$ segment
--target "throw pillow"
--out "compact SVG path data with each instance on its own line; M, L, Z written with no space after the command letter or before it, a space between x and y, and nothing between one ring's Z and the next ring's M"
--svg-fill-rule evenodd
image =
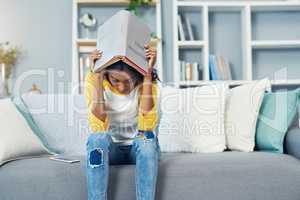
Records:
M226 141L228 149L240 151L249 152L254 150L255 142L255 138L256 124L259 111L263 98L266 88L270 86L270 81L267 79L264 79L256 81L239 86L233 88L229 90L228 96L226 100L225 113L225 127Z
M32 130L24 118L19 112L10 98L0 100L0 125L1 129L0 134L0 166L9 161L23 158L34 157L38 157L44 155L49 155L52 153L46 149L40 141L38 137L34 134Z
M256 130L256 149L259 150L275 152L279 153L283 153L283 143L285 135L295 116L298 110L298 105L300 92L300 88L290 91L282 91L266 93L263 100L260 110Z
M160 95L160 119L158 125L158 136L160 147L162 152L222 152L225 148L224 119L225 101L228 85L224 83L220 83L216 84L211 84L199 87L183 89L167 86L161 88Z

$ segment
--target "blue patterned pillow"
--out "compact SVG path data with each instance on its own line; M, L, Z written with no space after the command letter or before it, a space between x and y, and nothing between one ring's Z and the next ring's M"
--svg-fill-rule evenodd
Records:
M298 104L300 92L300 88L289 91L271 92L265 93L264 98L262 104L260 108L259 114L256 126L256 144L255 149L261 151L267 151L279 153L283 153L283 147L284 139L285 135L295 116L298 110Z

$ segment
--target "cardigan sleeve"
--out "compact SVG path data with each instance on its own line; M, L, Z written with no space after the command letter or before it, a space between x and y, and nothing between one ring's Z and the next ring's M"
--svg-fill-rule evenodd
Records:
M145 114L143 114L140 112L139 111L138 118L138 128L139 130L150 131L154 130L157 124L158 119L157 104L157 83L154 82L152 85L152 89L153 105L152 109Z
M108 130L109 122L109 118L107 114L106 117L104 121L101 120L95 116L92 112L92 107L93 91L95 88L94 86L96 81L97 81L93 73L89 71L86 75L85 77L84 92L87 107L88 115L88 122L89 126L94 133L99 132L103 132Z

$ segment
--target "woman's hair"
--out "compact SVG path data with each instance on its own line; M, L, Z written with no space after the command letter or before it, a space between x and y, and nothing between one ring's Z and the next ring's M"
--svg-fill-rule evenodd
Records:
M106 70L116 70L125 71L130 74L130 76L134 78L137 82L135 83L139 84L143 82L144 76L136 70L127 64L121 61L119 61L106 68ZM156 70L157 69L153 69L152 74L152 81L159 80ZM107 75L106 73L106 78L108 78Z

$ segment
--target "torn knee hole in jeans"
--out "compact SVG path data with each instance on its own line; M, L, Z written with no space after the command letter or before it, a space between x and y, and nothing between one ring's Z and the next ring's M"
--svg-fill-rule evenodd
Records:
M103 160L103 150L101 148L97 148L93 150L90 153L90 155L89 162L92 167L95 167L103 165L104 161Z

